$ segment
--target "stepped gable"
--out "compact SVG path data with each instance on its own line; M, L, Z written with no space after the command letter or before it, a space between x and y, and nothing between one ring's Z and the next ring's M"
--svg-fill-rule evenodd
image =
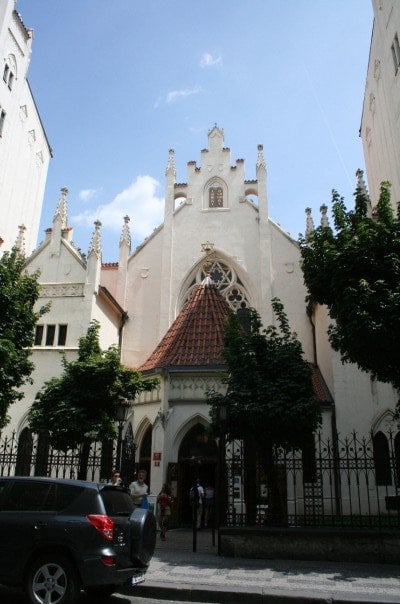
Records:
M203 283L199 285L157 347L148 359L139 369L145 371L163 367L207 367L224 365L221 356L221 351L223 344L223 335L225 322L229 311L228 305L219 292L208 278Z

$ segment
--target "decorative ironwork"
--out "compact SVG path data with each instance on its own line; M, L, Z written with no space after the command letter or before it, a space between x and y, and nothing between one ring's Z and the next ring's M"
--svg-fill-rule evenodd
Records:
M246 460L244 443L239 440L227 443L226 450L227 500L227 524L233 526L255 524L260 526L269 525L308 526L354 528L400 528L400 484L397 471L400 466L400 432L396 435L390 431L385 434L385 454L383 463L372 436L360 437L354 432L343 438L323 438L321 434L315 435L315 447L312 460L309 446L306 452L275 449L273 453L275 484L267 480L266 473L271 476L271 467L267 468L260 463L260 454L246 483ZM272 484L276 492L270 493ZM381 435L378 442L382 448ZM253 499L249 492L255 493Z

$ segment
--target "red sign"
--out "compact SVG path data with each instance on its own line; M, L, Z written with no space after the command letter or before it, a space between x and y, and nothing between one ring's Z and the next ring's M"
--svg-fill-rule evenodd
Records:
M153 452L153 460L156 461L160 461L161 459L161 454L162 456L161 452Z

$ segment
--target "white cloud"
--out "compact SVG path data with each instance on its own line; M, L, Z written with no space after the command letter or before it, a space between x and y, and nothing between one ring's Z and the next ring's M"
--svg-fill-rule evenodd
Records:
M209 53L203 53L203 54L200 59L199 65L203 68L209 67L222 64L222 58L223 57L219 56L215 58Z
M158 107L161 103L165 103L169 104L175 102L180 99L183 99L189 96L197 94L203 91L200 86L195 86L195 87L171 91L166 94L165 97L159 97L153 106Z
M122 231L123 217L127 214L131 219L130 228L132 236L137 243L142 242L145 237L151 234L155 227L162 223L164 210L164 199L156 196L156 190L159 185L158 181L148 175L140 176L125 189L119 193L107 204L103 204L92 210L83 212L73 217L74 224L93 227L94 220L100 219L103 229L112 230L116 232Z
M79 198L84 201L88 201L94 197L96 197L101 190L101 188L99 189L84 189L79 192Z

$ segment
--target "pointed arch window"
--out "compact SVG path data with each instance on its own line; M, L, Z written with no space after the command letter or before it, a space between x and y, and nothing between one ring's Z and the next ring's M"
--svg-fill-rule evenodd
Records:
M217 177L214 177L207 182L204 189L203 198L203 208L208 210L211 209L219 209L223 208L227 209L228 205L228 191L226 183L222 179Z
M247 293L242 282L234 270L219 259L215 258L212 264L210 275L213 283L224 298L232 310L236 312L240 309L244 309L250 306ZM204 279L206 275L201 265L195 274L182 298L182 307L191 296L196 288Z
M376 483L378 485L392 485L392 480L390 462L390 457L388 440L384 433L380 431L373 436L373 454L375 467Z
M26 426L22 431L18 440L18 447L16 463L15 476L29 476L32 462L33 442L32 432Z
M395 467L397 486L400 486L400 432L398 432L395 437L394 440L394 449Z

